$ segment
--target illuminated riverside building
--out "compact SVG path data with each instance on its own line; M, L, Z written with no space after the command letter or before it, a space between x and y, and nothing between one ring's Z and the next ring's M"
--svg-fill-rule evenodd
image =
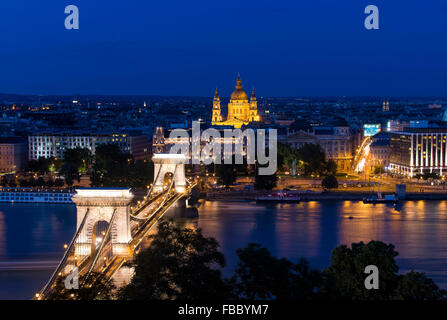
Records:
M389 134L385 132L380 132L372 137L372 142L370 145L369 159L368 162L372 171L375 166L382 166L385 168L389 167L390 153L390 141Z
M180 137L178 136L170 137L170 135L173 130L165 130L161 127L157 127L154 133L152 143L152 148L153 154L164 153L169 153L171 148L175 145L177 147L181 148L181 146L188 150L188 154L185 154L188 160L191 160L192 155L191 148L194 139L191 129L187 130L188 134L188 137ZM242 154L245 158L246 154L246 144L243 136L238 137L232 136L234 137L229 138L224 137L224 129L220 129L221 137L214 140L215 142L221 144L222 153L224 149L226 144L232 145L233 155L235 150L233 146L237 143L243 143L243 148ZM207 142L200 139L199 144L200 150L202 151ZM195 159L200 160L196 155Z
M44 134L28 136L28 144L29 160L36 160L40 158L48 158L53 157L63 159L64 153L67 149L80 148L85 148L89 150L94 154L98 145L103 144L117 144L123 153L130 153L135 160L146 160L150 159L151 149L147 135L131 135L123 133L108 134L66 133L68 134Z
M236 145L242 146L242 150L241 154L244 159L247 155L248 134L243 130L234 129L231 127L225 127L211 128L214 129L220 134L220 137L214 138L209 142L202 137L203 131L210 128L210 127L204 125L200 127L200 137L194 137L192 129L186 130L187 136L182 137L175 134L176 129L169 129L165 130L162 126L155 129L152 141L152 150L153 154L166 153L170 153L173 146L176 146L177 150L188 150L185 158L192 161L193 151L192 144L197 143L201 152L203 151L204 147L212 143L218 143L221 147L219 157L221 157L223 150L230 150L233 155L237 153ZM265 142L265 146L268 147L270 143L270 134L269 130L273 129L277 130L277 143L281 143L285 144L287 140L286 132L285 128L277 127L268 128L263 126L256 128L248 128L253 130L254 138L252 141L252 145L256 145L257 143L256 139L258 139L260 135L264 135ZM231 136L226 136L225 130L226 131L232 132ZM209 154L210 157L213 157L214 148ZM194 159L198 161L200 160L196 154ZM258 132L258 128L263 131ZM236 133L240 130L240 134Z
M447 127L438 128L408 128L401 132L395 132L391 133L390 142L390 163L389 167L390 171L407 176L412 177L417 174L422 174L426 172L434 172L444 176L447 172Z
M324 125L313 125L303 120L298 119L290 125L287 138L287 142L293 149L300 149L305 143L320 145L328 159L334 160L336 162L338 171L343 172L348 172L352 169L354 142L354 137L346 121L340 118L337 118L332 121Z
M217 89L216 89L213 101L212 118L212 126L231 126L235 128L240 128L244 125L248 125L252 122L259 122L261 119L257 109L257 100L254 89L253 89L250 101L247 95L243 89L240 76L238 76L235 89L231 95L228 105L228 114L226 120L223 120L221 112L221 101Z

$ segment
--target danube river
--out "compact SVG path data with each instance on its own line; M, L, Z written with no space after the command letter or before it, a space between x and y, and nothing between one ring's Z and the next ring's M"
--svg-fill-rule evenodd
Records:
M301 257L307 258L313 267L320 268L328 265L331 250L338 245L361 241L380 240L394 244L399 254L397 260L402 272L412 269L425 272L443 288L447 288L447 201L410 201L402 203L400 208L384 205L367 205L360 202L342 201L305 202L297 204L262 205L248 202L224 202L214 201L204 203L199 209L199 218L183 220L184 225L200 227L206 235L213 236L218 240L227 259L226 275L230 275L237 262L235 254L236 249L245 246L250 242L257 242L267 246L272 253L279 257L286 257L295 261ZM0 299L27 299L40 289L51 274L51 270L63 253L63 244L69 242L75 231L75 207L70 205L25 204L0 204Z

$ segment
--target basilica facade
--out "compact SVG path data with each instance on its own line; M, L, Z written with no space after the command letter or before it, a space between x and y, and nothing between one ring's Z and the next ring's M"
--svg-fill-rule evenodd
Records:
M247 95L243 89L240 76L238 76L235 89L231 95L228 105L228 112L226 120L223 120L221 109L221 103L217 89L216 90L213 101L212 118L212 125L219 126L232 126L235 128L239 128L243 125L247 125L252 122L257 122L261 120L257 109L257 101L254 89L253 89L250 101Z

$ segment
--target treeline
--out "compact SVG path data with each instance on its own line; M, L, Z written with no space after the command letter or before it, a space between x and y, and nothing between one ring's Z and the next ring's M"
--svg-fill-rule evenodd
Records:
M209 172L214 172L218 178L220 184L228 188L235 183L238 175L243 176L250 176L255 177L254 188L258 190L273 190L277 185L278 177L278 173L287 171L295 175L299 175L305 177L326 177L323 181L323 187L330 189L338 187L338 183L335 177L337 170L337 165L335 161L326 158L325 152L319 145L307 143L297 150L292 148L288 145L282 144L278 144L277 155L277 171L271 175L258 175L258 164L254 165L249 165L245 162L244 164L234 164L234 155L232 164L227 164L211 165L207 168Z
M279 168L285 171L292 171L296 170L296 173L306 177L315 176L323 176L336 175L337 171L337 165L335 161L331 159L327 159L324 151L320 145L306 143L298 149L294 149L289 146L284 144L278 144L278 168Z
M219 250L219 243L213 238L205 237L200 230L178 227L170 220L163 220L159 225L157 234L151 236L152 241L150 247L138 254L132 265L136 270L130 284L117 290L112 283L103 281L97 276L85 280L85 285L78 290L66 290L61 279L58 283L57 289L50 299L111 299L134 300L232 300L240 299L315 300L445 300L447 292L441 289L423 273L411 271L405 274L400 274L395 258L398 254L393 245L377 241L354 243L351 247L339 246L332 251L330 266L322 271L310 268L309 264L304 258L295 263L285 258L276 258L265 248L258 244L251 243L245 248L237 250L238 263L233 275L229 278L223 277L221 270L225 265L225 257ZM369 265L376 265L379 271L379 289L365 289L365 267Z

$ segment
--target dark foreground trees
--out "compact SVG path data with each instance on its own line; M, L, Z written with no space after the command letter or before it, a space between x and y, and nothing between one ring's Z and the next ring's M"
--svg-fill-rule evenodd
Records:
M231 281L234 288L235 295L240 299L247 299L251 300L258 299L290 299L308 300L315 298L317 294L315 291L321 286L322 280L320 273L315 270L311 270L307 261L302 258L297 265L284 258L278 259L272 256L268 250L260 245L255 243L250 243L246 249L238 249L236 253L239 259L238 266Z
M159 222L157 235L151 236L152 240L150 247L139 254L135 262L135 273L131 283L119 291L119 298L131 300L174 299L184 300L199 299L203 300L218 299L227 299L231 297L231 288L222 278L220 268L225 266L225 258L218 250L218 243L215 239L204 237L200 230L176 227L172 220Z
M151 246L138 254L134 262L135 272L130 284L120 289L116 295L117 299L134 300L221 300L244 299L311 300L446 300L447 292L441 289L423 273L411 271L405 274L398 274L399 269L395 259L398 255L393 245L377 241L353 243L351 247L342 245L332 250L330 266L321 271L310 268L308 262L303 259L295 263L285 258L276 258L263 246L251 242L246 248L237 250L238 263L233 275L229 278L223 278L221 268L225 266L224 256L219 250L217 240L205 237L199 229L180 228L171 220L162 220L159 224L157 234L151 236ZM91 282L92 286L74 292L65 290L61 279L57 285L60 290L53 294L52 299L111 299L113 288L102 282ZM365 280L368 276L365 272L365 267L373 265L378 268L379 289L366 289Z
M218 251L218 244L215 239L203 237L201 230L183 229L175 226L172 221L162 221L159 226L159 233L154 235L151 247L139 254L135 263L135 275L131 283L120 291L119 298L124 299L267 299L292 300L407 300L440 300L446 298L446 292L439 289L437 285L422 273L412 271L404 275L400 274L395 258L398 254L392 245L377 241L353 243L351 248L341 245L334 249L331 255L331 263L329 267L321 271L310 268L305 258L295 263L285 258L276 258L263 246L251 242L246 248L237 250L238 262L237 267L232 277L228 279L222 277L220 270L225 264L224 256ZM379 289L366 290L364 282L366 277L365 267L369 265L376 265L379 270Z
M393 245L384 243L379 241L371 241L366 244L362 242L352 244L351 248L344 245L339 246L333 250L331 257L331 262L330 267L322 271L325 279L322 289L324 297L331 299L358 300L438 300L445 299L447 292L441 289L430 279L423 273L411 271L403 275L398 274L399 267L397 265L395 258L398 254ZM376 265L379 271L379 289L365 290L364 278L365 280L365 267L369 265Z

